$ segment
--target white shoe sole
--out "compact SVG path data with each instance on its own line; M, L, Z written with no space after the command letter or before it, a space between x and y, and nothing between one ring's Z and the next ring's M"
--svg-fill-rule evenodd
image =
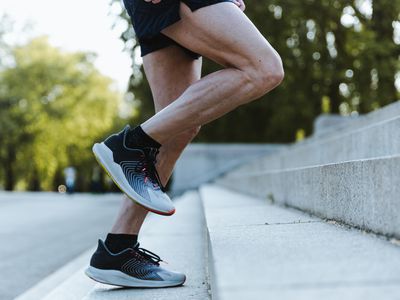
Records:
M147 200L137 193L132 188L126 178L119 164L115 163L113 159L113 154L111 150L103 143L96 143L92 149L94 154L96 158L99 163L108 174L115 183L130 199L149 210L153 212L158 214L170 216L175 213L175 207L171 210L163 210L150 204Z
M122 272L115 270L104 270L95 268L90 266L86 269L85 274L90 278L96 281L101 283L106 284L117 286L128 287L153 288L157 288L178 286L184 283L186 278L182 281L170 281L142 280L128 275Z

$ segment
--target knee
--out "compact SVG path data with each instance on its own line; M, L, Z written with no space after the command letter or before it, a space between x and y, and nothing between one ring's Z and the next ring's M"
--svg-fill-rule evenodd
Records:
M271 64L265 64L260 68L262 73L262 75L260 75L261 79L261 87L266 88L267 86L272 89L280 85L282 82L284 78L284 70L282 61L279 55L277 53L274 59L273 59Z
M258 98L266 94L266 93L280 85L284 78L284 71L282 61L279 55L276 52L273 56L269 55L264 59L260 58L254 63L250 64L251 67L247 70L247 75L252 84L253 94L254 92L253 98Z

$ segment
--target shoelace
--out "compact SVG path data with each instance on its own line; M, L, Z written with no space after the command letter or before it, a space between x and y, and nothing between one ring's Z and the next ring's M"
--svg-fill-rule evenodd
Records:
M146 249L142 248L139 247L139 243L133 250L134 251L137 253L139 253L140 256L154 264L159 265L160 262L163 262L163 260L156 254Z
M160 187L160 188L164 193L166 188L162 185L160 177L155 166L157 162L156 158L159 152L159 149L155 148L149 148L149 151L144 151L146 156L146 159L148 163L143 167L142 171L146 174L145 180L146 182L149 177L155 187Z

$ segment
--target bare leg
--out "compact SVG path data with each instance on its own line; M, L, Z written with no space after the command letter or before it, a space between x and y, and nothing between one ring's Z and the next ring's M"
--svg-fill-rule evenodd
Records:
M163 33L182 45L215 61L226 67L225 69L214 73L201 79L189 87L178 99L142 124L143 130L161 144L165 144L170 137L188 129L202 125L218 118L239 106L260 97L277 86L283 80L283 69L281 60L278 54L239 8L233 3L221 3L202 8L194 12L181 2L180 12L182 20L164 29Z
M146 75L152 91L156 113L180 96L189 86L200 79L201 73L201 59L195 60L188 57L181 48L173 46L149 54L144 57L144 66ZM199 128L191 128L172 138L161 147L157 160L157 169L162 181L163 185L166 185L172 173L176 161L186 146L195 136L198 132ZM138 234L148 212L147 210L125 197L116 221L110 233Z

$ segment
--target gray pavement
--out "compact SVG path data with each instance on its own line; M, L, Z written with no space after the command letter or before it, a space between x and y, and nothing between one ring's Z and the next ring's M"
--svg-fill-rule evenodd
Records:
M200 190L205 209L213 267L212 286L213 299L225 300L250 299L339 299L347 300L368 299L400 299L400 247L390 243L385 239L353 229L329 223L298 211L269 205L266 200L251 197L214 186L205 186ZM240 219L234 218L243 214Z
M64 265L87 249L95 246L98 237L102 237L109 229L115 217L122 196L117 194L111 195L100 195L76 194L71 196L52 193L14 193L0 192L0 299L5 300L12 299Z

